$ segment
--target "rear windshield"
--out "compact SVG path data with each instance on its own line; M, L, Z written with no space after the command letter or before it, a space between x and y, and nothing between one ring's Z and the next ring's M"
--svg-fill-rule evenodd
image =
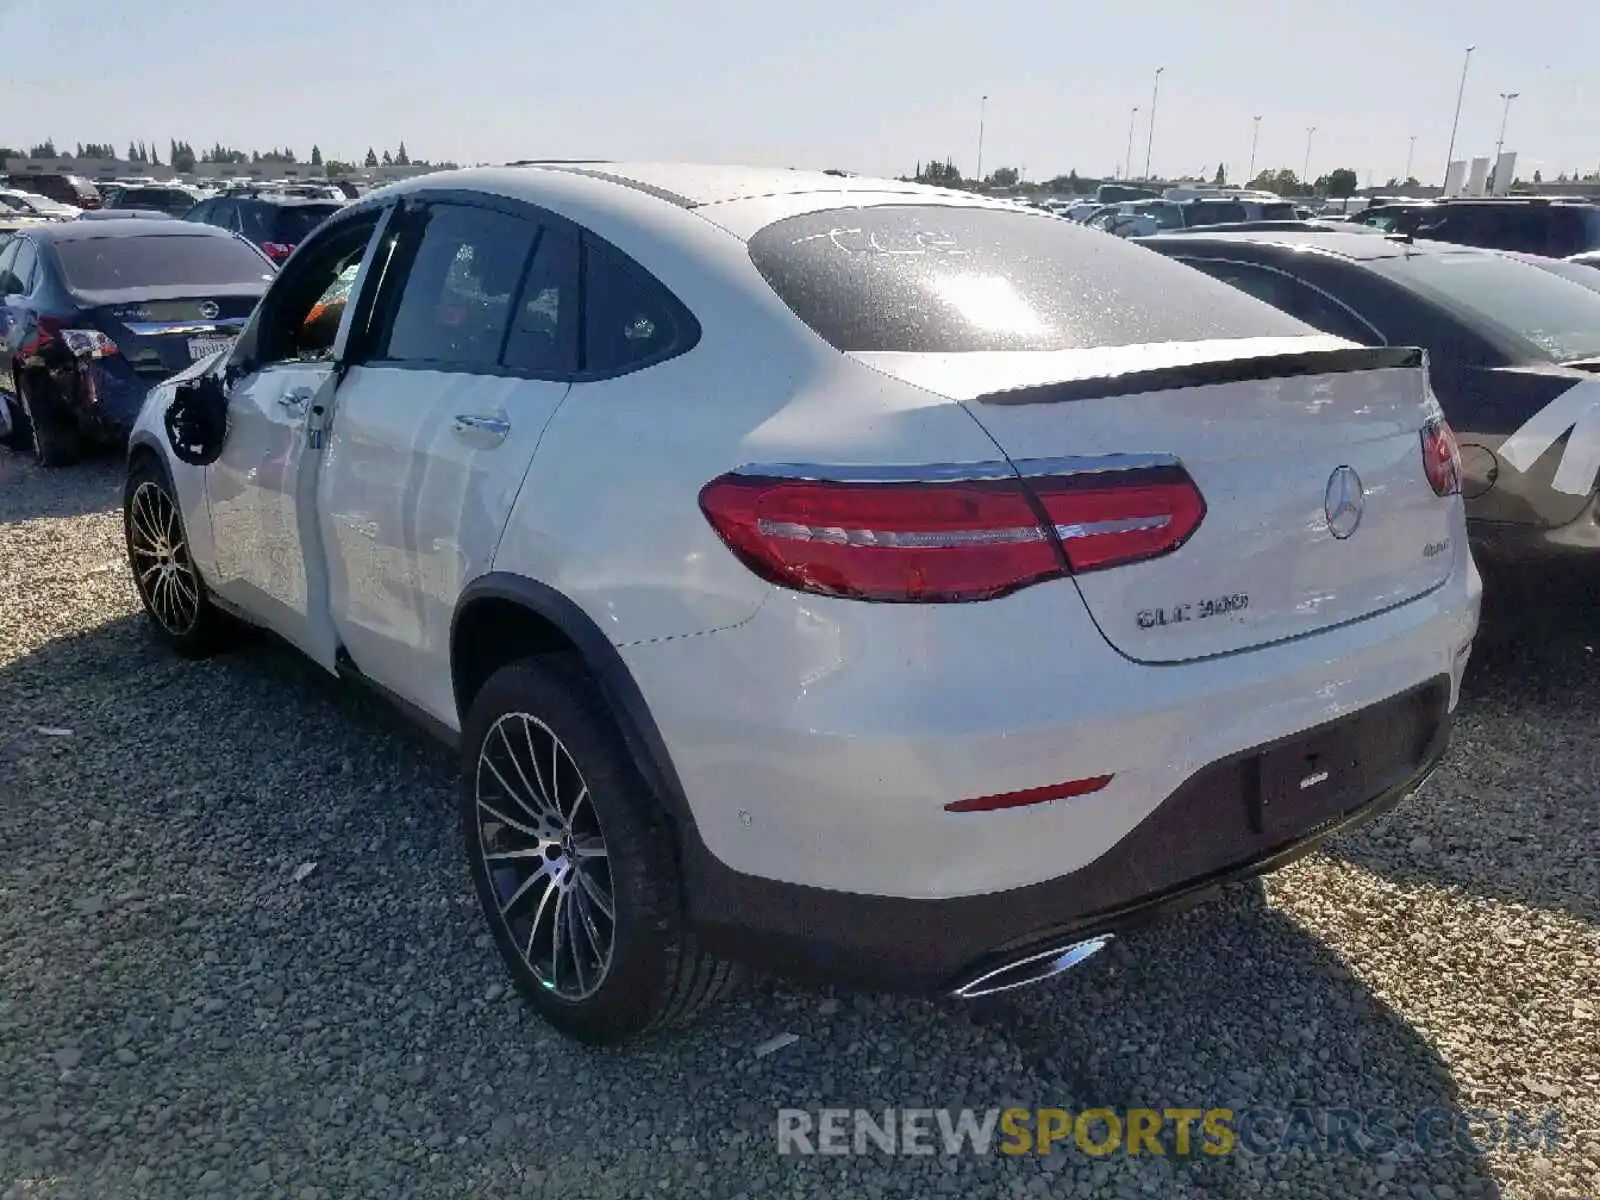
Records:
M1291 220L1296 218L1297 212L1295 206L1289 203L1269 203L1261 205L1261 220Z
M1209 202L1201 202L1189 206L1187 222L1191 226L1211 225L1246 221L1247 214L1243 204L1228 202L1219 203Z
M1462 315L1527 343L1552 362L1565 362L1600 355L1600 293L1529 264L1493 253L1425 253L1372 261L1371 266L1376 271Z
M92 292L148 287L183 286L222 287L256 283L271 279L274 269L253 248L231 237L152 235L76 239L58 242L55 247L67 285L75 291Z
M326 219L342 207L339 203L330 201L324 204L316 203L290 206L280 205L265 205L267 224L265 239L296 246Z
M831 210L783 219L760 230L748 243L752 261L776 293L812 329L839 350L865 352L1047 351L1159 342L1310 334L1310 328L1231 287L1122 239L1037 213L944 205L889 205Z

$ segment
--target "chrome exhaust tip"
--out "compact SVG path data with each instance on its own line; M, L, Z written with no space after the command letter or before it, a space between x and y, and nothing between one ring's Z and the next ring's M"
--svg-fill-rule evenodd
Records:
M1040 952L1006 964L985 973L955 989L951 994L955 998L968 1000L1010 991L1045 981L1078 966L1096 954L1112 941L1114 934L1105 935Z

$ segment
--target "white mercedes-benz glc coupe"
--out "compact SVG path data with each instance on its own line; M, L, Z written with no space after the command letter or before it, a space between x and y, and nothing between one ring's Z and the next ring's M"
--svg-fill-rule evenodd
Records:
M1359 347L1319 333L1184 265L1038 212L958 193L831 173L650 164L531 163L430 175L365 196L329 220L287 262L235 345L151 394L131 444L125 526L134 576L159 637L186 656L213 652L239 620L275 633L328 670L384 693L460 749L462 825L475 888L503 958L530 1003L564 1033L611 1042L691 1013L728 988L743 966L967 997L1019 987L1081 962L1121 928L1280 864L1413 791L1442 754L1478 615L1480 585L1465 539L1456 450L1416 350Z

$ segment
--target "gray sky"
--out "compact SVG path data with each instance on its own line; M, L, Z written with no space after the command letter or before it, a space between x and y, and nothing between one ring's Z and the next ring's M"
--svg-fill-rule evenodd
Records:
M1506 90L1522 93L1512 106L1506 148L1520 151L1519 174L1600 169L1600 4L1589 0L1340 0L1276 5L1162 0L1064 4L1057 0L813 0L805 4L720 0L531 3L527 0L274 0L268 3L82 0L45 4L0 0L0 39L11 48L0 84L1 142L153 141L165 156L168 138L262 149L287 143L303 158L317 142L327 157L353 158L405 141L413 156L472 162L524 157L669 158L908 172L918 158L950 156L968 174L975 164L981 94L989 95L984 167L1021 166L1032 179L1067 171L1107 175L1126 159L1131 107L1139 105L1132 161L1142 172L1154 69L1163 65L1153 150L1156 173L1213 172L1221 160L1238 179L1250 155L1252 116L1263 114L1256 166L1302 168L1312 125L1311 175L1348 165L1379 182L1404 171L1410 135L1417 136L1413 171L1427 183L1442 174L1464 48L1474 42L1456 157L1492 154Z

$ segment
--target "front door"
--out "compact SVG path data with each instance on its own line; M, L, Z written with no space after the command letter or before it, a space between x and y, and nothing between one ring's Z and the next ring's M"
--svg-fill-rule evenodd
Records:
M227 364L229 431L220 458L206 470L206 489L216 555L212 586L221 599L237 606L325 666L332 668L335 646L331 631L315 516L316 474L322 455L322 428L330 417L338 378L336 360L352 307L347 301L372 255L383 209L353 215L322 231L303 255L273 282Z
M340 386L327 464L318 492L334 625L342 643L361 672L451 727L456 721L450 666L450 625L457 599L468 582L486 572L545 427L567 394L576 361L578 242L571 230L545 227L535 214L510 204L429 202L397 215L398 245L375 302L365 345L351 347L349 371Z

